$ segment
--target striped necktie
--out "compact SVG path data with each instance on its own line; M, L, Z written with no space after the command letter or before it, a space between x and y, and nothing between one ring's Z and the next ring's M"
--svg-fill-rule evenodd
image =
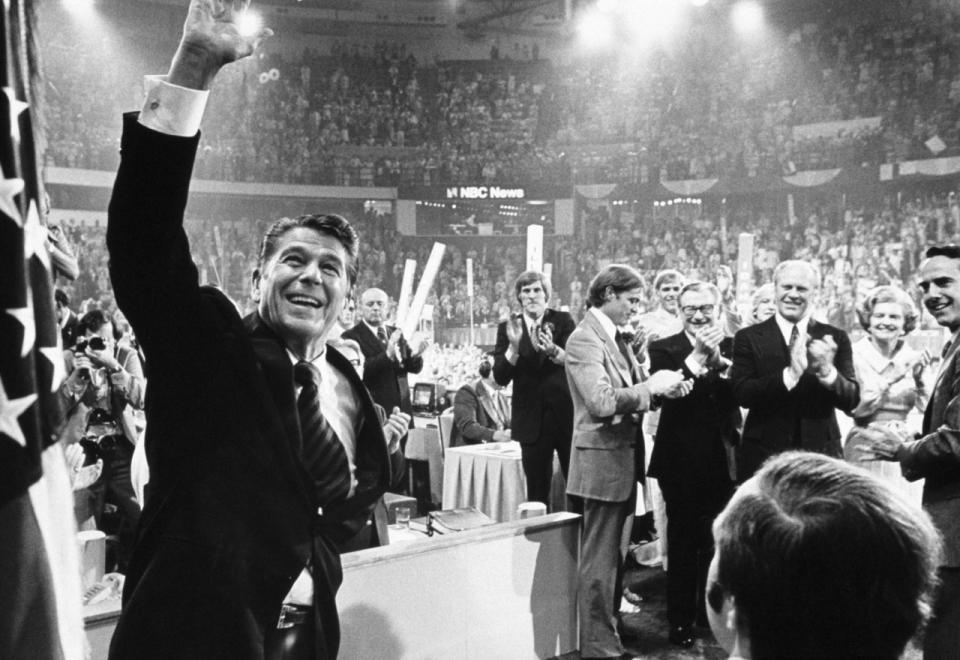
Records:
M351 479L349 464L346 452L336 433L321 412L318 385L320 381L320 372L312 363L301 361L294 366L294 379L302 388L297 401L297 407L303 443L301 457L308 472L314 480L319 503L325 505L343 500L349 494Z

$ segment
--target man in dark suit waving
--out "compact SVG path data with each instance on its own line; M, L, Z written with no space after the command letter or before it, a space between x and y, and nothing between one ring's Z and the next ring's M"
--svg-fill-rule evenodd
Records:
M125 115L120 165L110 205L107 237L111 276L119 306L128 317L151 365L151 383L146 395L147 451L152 478L125 584L122 612L111 645L110 658L177 658L298 660L336 658L340 631L335 596L343 577L337 546L361 529L378 499L403 469L397 434L386 439L371 399L347 359L324 343L358 271L356 232L337 215L309 215L276 221L264 236L252 284L258 310L243 320L221 291L200 286L182 222L207 91L221 66L251 54L267 31L244 37L236 23L244 6L208 0L192 0L180 43L166 79L150 79L142 113Z
M565 478L568 470L573 418L573 409L564 369L566 340L576 326L570 314L546 308L546 302L550 297L550 285L541 272L525 271L516 279L515 292L523 312L499 324L494 354L495 358L493 372L496 382L503 386L513 381L511 430L512 438L521 444L522 462L527 482L527 500L548 503L553 470L553 455L556 450Z
M791 449L814 451L836 457L842 456L841 436L836 419L837 408L849 414L859 401L859 385L856 381L849 338L843 330L814 320L810 316L810 300L817 288L818 278L813 266L806 261L793 260L780 263L774 271L774 281L777 313L768 320L741 330L735 335L733 364L731 378L737 403L748 410L739 451L737 477L741 481L749 478L769 456Z
M412 414L412 405L407 377L408 373L420 373L423 366L422 352L426 347L426 340L419 340L413 349L397 328L386 324L388 295L379 288L371 288L364 291L360 299L360 312L362 320L353 327L343 332L342 337L356 340L360 346L365 358L363 380L376 402L389 412L398 407L407 414Z
M692 391L684 397L663 401L648 475L657 479L663 494L670 523L667 528L668 544L667 616L670 625L669 640L685 648L693 645L692 627L697 615L706 626L704 596L707 573L712 554L711 524L716 515L723 509L733 492L729 449L737 444L740 415L727 374L731 364L732 340L725 337L720 315L721 294L714 284L692 281L683 287L679 295L679 309L684 326L681 332L651 343L649 350L651 372L680 370L693 384Z

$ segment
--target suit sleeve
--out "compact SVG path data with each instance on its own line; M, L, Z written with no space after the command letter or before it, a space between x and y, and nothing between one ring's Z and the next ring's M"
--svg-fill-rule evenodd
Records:
M838 373L836 380L829 386L834 406L849 415L856 407L860 400L859 385L856 376L850 340L846 333L841 331L832 334L836 339L838 348L834 363Z
M960 471L960 378L955 378L952 384L951 397L944 415L944 423L937 429L915 441L905 443L896 456L900 462L904 477L912 481L930 476L935 476L946 473L955 473Z
M595 417L606 418L620 414L650 410L651 398L648 388L643 383L629 387L614 387L604 366L604 356L602 346L591 338L584 332L574 332L566 343L566 370L571 386L576 388L580 394L588 411Z
M498 325L494 356L493 375L495 380L499 385L504 386L510 383L513 377L515 365L510 364L505 355L509 345L509 340L506 333L506 322L502 322Z
M411 355L403 361L403 370L408 373L419 374L423 367L423 359L422 355L414 356Z
M476 413L479 402L475 393L469 387L462 387L457 391L454 401L454 424L458 430L465 444L476 444L492 441L494 430L486 427L478 423Z
M730 378L733 385L734 397L738 405L745 408L766 407L775 405L786 397L787 391L783 382L782 371L778 370L768 375L761 375L758 364L758 357L748 330L737 332L734 338L733 361Z

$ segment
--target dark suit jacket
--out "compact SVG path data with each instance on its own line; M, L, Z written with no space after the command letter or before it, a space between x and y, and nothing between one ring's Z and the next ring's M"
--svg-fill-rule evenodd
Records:
M727 493L732 485L727 451L739 442L740 410L733 396L733 385L714 368L694 380L693 390L684 398L663 400L648 474L664 483L669 481L685 499L696 500L715 497L717 493ZM651 373L661 370L682 370L686 378L695 378L684 362L694 348L684 331L651 343L649 349ZM721 354L728 359L732 353L732 339L726 338L721 344Z
M813 374L805 373L793 390L788 391L783 382L782 372L790 363L788 349L774 316L760 323L740 330L734 338L734 354L731 378L737 403L748 410L738 454L738 480L744 480L750 477L769 456L791 449L814 451L836 457L842 457L841 436L836 419L837 408L849 414L859 402L859 385L855 378L850 341L846 333L835 327L810 319L808 327L808 337L821 339L831 334L838 347L834 363L839 375L830 387L823 386Z
M483 382L478 380L475 384L465 384L457 392L454 399L454 418L450 446L458 446L492 441L494 432L497 428L496 421L498 413L495 402ZM504 420L505 428L509 428L509 409Z
M406 373L420 373L423 366L423 356L408 357L399 365L387 356L385 347L365 323L361 321L343 333L341 337L352 339L358 342L365 357L363 380L375 401L382 406L389 415L395 407L400 407L403 412L412 414L412 406ZM392 326L384 326L388 337L397 329Z
M960 567L960 351L956 342L946 357L935 384L924 415L921 438L905 444L898 455L904 476L911 480L925 478L922 503L943 537L944 549L941 566Z
M150 490L125 584L122 613L111 646L111 658L209 658L213 659L262 658L264 631L276 625L282 600L309 561L313 575L318 629L316 658L334 658L339 644L339 626L334 597L343 576L335 544L354 535L367 519L375 503L403 466L399 452L389 456L373 403L347 360L328 346L326 359L352 382L362 410L357 437L357 487L352 498L319 511L310 476L296 452L301 442L291 362L283 344L256 314L242 321L232 303L218 290L200 286L181 223L198 139L167 136L139 126L135 114L125 116L121 163L110 205L107 237L112 280L118 303L134 328L152 367L145 408L149 427L146 451L151 467Z
M533 444L539 440L544 419L548 416L553 417L554 425L572 431L573 421L573 407L563 365L558 365L534 349L524 322L517 361L513 366L504 358L509 344L506 331L506 321L498 325L493 372L496 382L503 386L513 381L511 430L512 439L524 444ZM554 344L565 349L567 339L576 327L569 313L547 309L542 322L554 324Z

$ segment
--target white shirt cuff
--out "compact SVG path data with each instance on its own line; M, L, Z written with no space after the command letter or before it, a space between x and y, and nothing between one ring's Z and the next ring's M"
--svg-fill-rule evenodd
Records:
M149 75L144 77L145 101L139 117L139 123L150 129L166 134L183 137L194 137L199 130L209 93L209 90L196 90L183 87L166 82L166 76Z
M685 365L690 372L696 377L698 377L708 369L697 361L697 360L692 357L692 355L688 355L684 362Z
M301 572L283 601L283 603L307 606L313 606L313 584L312 577L308 569L304 568Z
M783 370L783 381L785 386L788 391L790 391L795 388L799 381L799 379L794 373L790 367L788 367Z
M511 364L515 364L519 356L517 352L514 351L512 345L506 349L504 356L507 361Z

